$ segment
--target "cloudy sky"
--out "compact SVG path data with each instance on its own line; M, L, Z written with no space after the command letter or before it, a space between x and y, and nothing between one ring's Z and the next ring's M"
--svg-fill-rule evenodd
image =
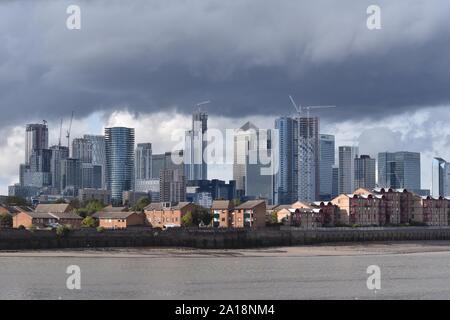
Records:
M450 2L446 0L341 0L208 0L60 1L1 1L0 9L0 194L7 193L7 185L17 181L19 163L24 159L24 124L48 120L51 131L51 143L57 143L60 118L64 119L65 130L72 109L76 112L72 137L86 133L101 133L106 125L126 125L136 127L138 142L152 142L157 152L166 150L170 144L170 133L175 129L189 127L189 116L196 102L206 100L213 102L205 108L210 116L210 127L235 128L250 119L261 127L271 128L275 117L293 112L287 95L292 94L301 104L336 105L335 109L316 112L321 118L321 132L336 134L338 144L359 144L361 152L373 155L380 151L408 150L422 152L422 188L430 188L431 157L439 156L450 159L450 20ZM81 30L67 30L66 25L66 9L71 3L81 7ZM372 3L381 7L382 30L368 30L366 9ZM218 178L229 178L231 173L218 171Z

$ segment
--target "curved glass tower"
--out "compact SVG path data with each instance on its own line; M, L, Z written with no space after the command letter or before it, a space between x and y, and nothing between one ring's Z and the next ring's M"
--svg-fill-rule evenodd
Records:
M105 129L106 164L106 173L107 187L111 192L111 198L113 205L122 205L122 195L123 191L128 191L133 189L134 159L135 132L133 128L117 127Z

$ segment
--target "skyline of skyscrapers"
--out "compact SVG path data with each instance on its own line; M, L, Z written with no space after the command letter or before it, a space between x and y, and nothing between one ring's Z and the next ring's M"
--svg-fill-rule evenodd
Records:
M293 203L298 200L309 202L320 200L329 200L340 193L350 193L360 187L368 188L381 187L406 188L419 194L428 194L420 188L420 154L416 152L382 152L378 154L378 170L376 159L364 155L358 156L358 147L338 146L338 166L335 166L335 136L319 133L319 117L277 117L275 124L277 135L272 137L271 130L266 130L267 137L260 137L262 131L251 122L247 122L234 132L234 148L233 177L236 181L237 197L244 199L264 198L275 204ZM32 196L37 189L43 195L75 196L80 189L109 189L115 202L120 204L123 191L133 191L151 195L153 200L160 197L161 170L177 170L177 179L181 171L185 182L207 179L189 180L186 174L203 175L207 170L207 164L203 156L206 145L203 140L207 133L207 115L201 111L192 115L192 129L186 137L193 138L201 136L201 144L197 144L197 148L157 154L153 154L151 142L135 144L133 128L114 127L105 129L105 135L85 135L81 138L75 138L71 141L72 155L67 146L55 145L48 148L48 124L30 124L26 126L26 164L20 164L19 183L10 190ZM445 160L436 158L433 162L433 195L447 194ZM269 155L272 161L278 160L278 170L268 175L261 175L260 170L265 166L259 163L261 150ZM186 166L184 162L195 154L200 155L201 150L202 160L196 159L198 167ZM181 156L181 163L172 162L174 155ZM272 150L273 142L279 149Z

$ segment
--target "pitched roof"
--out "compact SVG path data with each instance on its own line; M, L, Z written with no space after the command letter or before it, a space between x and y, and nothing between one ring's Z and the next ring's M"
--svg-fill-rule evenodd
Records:
M125 219L134 214L136 214L136 212L130 211L126 212L99 212L92 215L94 218L103 219Z
M22 212L18 214L20 214L22 213L27 215L33 218L40 219L52 219L56 217L54 217L48 213L42 212Z
M59 213L48 213L52 216L58 219L72 219L80 220L84 219L80 216L72 212L61 212Z
M105 207L98 212L127 212L129 211L128 207L114 207L110 205L110 206Z
M151 203L143 209L145 210L143 211L152 211L171 210L180 210L187 206L188 205L192 203L190 202L180 202L175 205L169 206L164 206L164 203L160 202L154 202L156 203Z
M234 206L232 202L233 201L227 200L214 200L212 204L212 205L211 209L222 210L228 209L232 209Z
M67 212L72 210L71 206L68 204L40 204L36 207L35 212L47 213L49 212L58 213Z
M251 122L249 121L248 121L243 125L241 126L239 130L244 131L249 131L251 129L255 130L259 130L258 127Z
M265 200L252 200L245 202L235 208L237 209L251 209L263 203L265 204Z

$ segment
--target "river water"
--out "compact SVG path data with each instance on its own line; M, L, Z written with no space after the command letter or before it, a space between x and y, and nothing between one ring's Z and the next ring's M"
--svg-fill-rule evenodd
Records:
M0 253L0 299L236 299L431 299L435 298L450 299L450 243L431 243L304 247L257 250L218 250L214 251L177 249L124 249L9 252ZM81 271L81 290L69 290L66 286L66 268L70 265L78 265ZM381 289L374 291L367 288L367 268L371 265L378 265L381 271Z

